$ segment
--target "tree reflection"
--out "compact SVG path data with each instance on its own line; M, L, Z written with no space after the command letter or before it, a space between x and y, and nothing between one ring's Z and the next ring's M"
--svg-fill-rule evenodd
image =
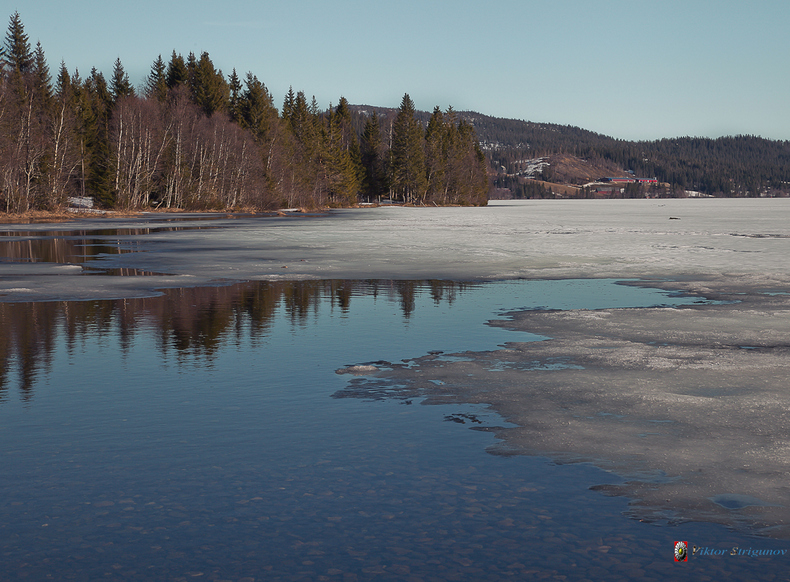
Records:
M42 262L62 264L82 264L98 259L106 255L129 253L142 250L142 241L131 238L153 233L186 230L197 230L217 227L209 226L167 226L161 227L54 231L0 231L0 257L7 262Z
M294 325L306 327L325 303L348 314L354 296L384 296L387 300L398 304L405 320L413 314L418 294L426 293L437 303L444 301L450 303L468 284L450 281L330 280L252 282L227 286L167 289L159 297L112 300L43 302L33 303L0 303L0 403L7 398L12 375L17 377L21 400L30 401L39 376L50 369L57 340L61 337L69 354L73 354L81 343L95 336L117 337L119 348L124 352L129 350L140 329L153 330L163 359L172 353L180 359L191 355L211 359L226 342L248 337L254 342L267 336L276 317L284 316Z

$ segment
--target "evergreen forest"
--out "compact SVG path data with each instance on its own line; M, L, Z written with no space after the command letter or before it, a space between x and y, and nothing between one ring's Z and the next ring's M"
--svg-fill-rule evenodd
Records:
M611 164L644 178L657 178L659 182L670 184L674 192L681 193L685 190L692 190L715 196L734 197L752 197L769 194L783 196L790 194L790 141L771 140L749 135L727 136L714 139L690 136L639 142L620 140L572 126L494 118L473 112L462 112L462 116L473 124L481 141L481 145L494 168L505 168L506 174L515 174L522 160L560 154L567 154L596 163ZM534 194L538 184L528 189L528 195Z
M235 69L227 76L215 67L208 53L181 55L174 50L167 60L157 56L143 87L134 88L119 58L109 79L94 68L84 76L62 63L55 74L51 73L41 42L32 47L18 12L11 16L0 58L0 211L12 213L63 208L70 197L92 197L98 207L121 210L164 209L266 210L280 208L344 206L386 198L409 204L484 205L488 199L487 163L472 125L451 110L436 109L426 122L419 119L408 93L398 109L383 115L354 112L344 96L324 110L302 91L288 90L279 112L266 86L251 72L241 77Z

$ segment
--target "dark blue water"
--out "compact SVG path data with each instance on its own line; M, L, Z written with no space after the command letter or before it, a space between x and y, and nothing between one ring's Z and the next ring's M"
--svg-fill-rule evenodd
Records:
M617 477L587 465L553 465L548 459L487 454L495 437L477 428L502 424L494 413L470 405L422 406L415 402L331 398L349 379L334 372L343 366L377 360L399 361L428 353L493 349L507 341L526 341L540 338L484 325L513 308L599 308L691 303L697 300L602 280L464 284L443 282L343 281L250 284L206 289L168 290L161 298L118 301L0 305L0 580L515 580L539 578L566 580L689 579L784 579L788 558L704 555L676 565L672 550L677 539L711 548L781 549L787 543L751 538L708 524L654 525L627 518L628 502L588 490L591 485L619 482Z

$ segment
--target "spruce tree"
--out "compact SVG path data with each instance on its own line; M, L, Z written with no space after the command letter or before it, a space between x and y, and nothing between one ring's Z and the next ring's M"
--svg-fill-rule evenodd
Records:
M15 12L12 16L9 25L5 41L4 50L4 59L10 69L23 74L28 72L33 65L34 59L29 40L25 32L19 13Z
M489 184L486 169L486 162L485 157L480 147L473 127L462 119L455 126L454 122L450 128L452 132L450 157L448 164L450 175L450 186L453 196L450 202L465 205L487 205Z
M186 84L189 90L191 97L193 103L197 102L195 98L196 92L196 79L197 59L194 52L190 52L187 57L185 64L187 77Z
M169 90L180 86L188 84L189 75L186 64L183 57L174 50L172 53L171 58L168 64L166 74L166 84Z
M304 193L303 199L307 196L311 197L310 203L315 204L322 203L321 197L324 190L320 177L322 149L322 131L320 114L316 112L317 106L313 97L313 104L308 105L304 91L299 91L293 98L293 104L288 106L288 96L284 105L284 119L286 127L292 139L292 150L290 154L292 160L291 173L294 186Z
M390 181L393 193L406 203L412 203L421 202L424 197L427 185L423 144L423 131L420 123L415 117L415 107L409 95L405 94L393 125L390 171Z
M73 91L72 78L68 70L64 61L61 61L61 63L55 85L55 96L60 100L69 100L73 95Z
M190 54L190 63L187 68L191 68L192 91L193 100L204 112L209 118L214 112L226 110L229 98L229 88L221 72L216 70L207 52L203 52L199 60L194 61L194 55Z
M449 145L448 128L440 108L436 106L427 126L425 142L427 181L427 195L432 201L446 203L447 187L446 181L447 169L447 152Z
M313 145L317 131L317 120L313 114L310 107L307 103L304 91L299 91L295 98L290 117L288 120L289 126L297 140L303 145L308 147Z
M124 97L130 97L135 95L135 92L128 75L125 71L120 59L121 58L117 58L114 64L113 70L113 74L110 85L110 90L115 102Z
M233 68L232 72L228 79L229 96L228 107L228 112L231 120L237 123L241 123L243 118L241 100L242 102L242 85L235 68Z
M102 73L93 68L90 77L85 80L84 106L89 110L84 113L85 120L89 125L84 129L87 163L87 171L85 177L88 193L96 199L103 207L114 207L115 197L111 189L111 159L109 143L109 128L110 116L113 104L113 97Z
M52 134L55 111L50 72L42 46L39 41L34 52L33 64L29 74L30 97L28 137L27 156L28 170L34 181L32 191L34 195L32 202L36 208L50 208L56 205L52 195L53 161L53 151Z
M293 90L292 85L289 90L284 99L281 115L282 119L284 120L291 126L294 115L296 103L296 97Z
M265 86L249 71L244 82L246 86L241 103L243 123L258 140L264 139L270 131L277 116L277 112L272 103L272 99Z
M345 149L358 151L358 139L353 127L352 116L349 103L346 98L341 96L337 106L334 112L342 134L342 144Z
M353 126L352 113L347 99L341 96L334 113L340 132L341 146L347 153L349 161L350 167L346 172L353 173L354 191L353 199L348 200L349 203L355 203L357 195L361 190L365 175L365 171L362 164L360 144Z
M360 145L361 159L365 174L363 187L366 197L379 197L386 193L386 180L384 150L379 119L374 112L367 120L365 124Z
M332 201L337 204L344 205L356 203L360 184L359 167L353 157L351 149L346 142L344 127L346 120L344 116L347 112L347 102L344 107L339 107L340 113L336 109L334 113L330 107L324 147L324 172L326 179L328 192Z
M151 70L146 81L145 90L146 97L150 99L154 99L162 103L166 101L168 89L166 79L166 72L167 70L161 55L159 55L152 65Z
M51 106L53 98L50 72L43 49L39 41L34 52L32 71L32 81L34 98L38 101L37 106L45 113Z

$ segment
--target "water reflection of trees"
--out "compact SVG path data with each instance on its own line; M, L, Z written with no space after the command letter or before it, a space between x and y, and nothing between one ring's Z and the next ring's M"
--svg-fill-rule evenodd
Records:
M30 400L38 376L50 370L59 333L69 353L73 353L81 342L96 336L117 337L121 351L128 350L135 335L142 330L155 331L157 344L164 358L173 351L178 357L193 355L211 358L225 341L249 336L253 340L266 336L278 314L285 315L292 325L305 326L327 300L331 308L347 313L355 296L381 297L399 304L404 318L409 318L414 311L418 294L428 293L435 303L453 302L456 296L467 284L449 281L341 280L253 282L229 286L173 289L164 290L159 297L115 300L25 303L0 303L0 403L6 398L13 370L16 375L22 401Z
M87 262L108 254L120 254L140 250L141 241L127 238L140 236L158 232L164 232L188 229L192 230L212 227L189 227L170 226L162 227L56 231L9 231L0 233L0 257L9 262L47 262L63 264L78 264Z

